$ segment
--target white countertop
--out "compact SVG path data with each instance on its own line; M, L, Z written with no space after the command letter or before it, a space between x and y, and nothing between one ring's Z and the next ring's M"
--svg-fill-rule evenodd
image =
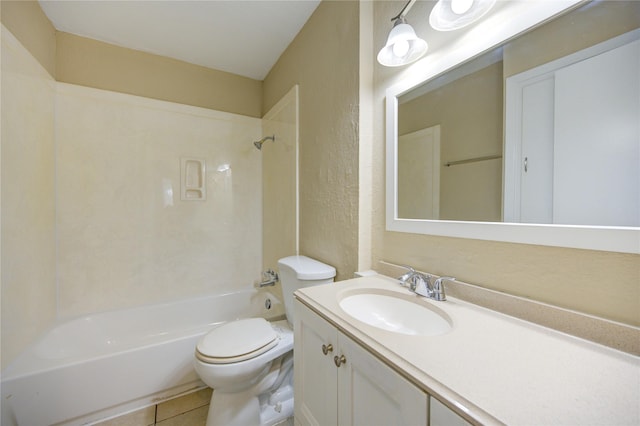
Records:
M301 289L296 292L297 298L371 351L418 386L442 400L467 418L483 424L538 425L640 425L640 358L499 313L450 297L445 302L438 302L415 295L390 278L379 275ZM346 294L362 291L384 293L390 292L439 309L451 318L453 326L448 333L433 337L405 335L379 329L354 319L339 307L339 300Z

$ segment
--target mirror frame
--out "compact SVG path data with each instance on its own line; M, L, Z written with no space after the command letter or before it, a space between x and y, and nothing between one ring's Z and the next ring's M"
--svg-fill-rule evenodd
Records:
M566 12L583 4L585 0L565 0L549 2L513 2L510 8L490 16L460 37L447 52L436 52L415 63L402 73L397 83L386 90L386 227L387 231L527 244L640 254L640 227L610 227L540 224L403 219L398 217L397 206L397 182L398 98L416 87L453 68L505 43L509 40Z

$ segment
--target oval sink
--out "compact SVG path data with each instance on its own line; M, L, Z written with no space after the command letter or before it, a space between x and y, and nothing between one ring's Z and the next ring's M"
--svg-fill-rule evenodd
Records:
M385 330L408 335L434 336L443 334L451 330L451 323L442 315L423 305L398 297L373 293L361 293L347 296L340 300L339 305L346 313L358 320L375 327Z

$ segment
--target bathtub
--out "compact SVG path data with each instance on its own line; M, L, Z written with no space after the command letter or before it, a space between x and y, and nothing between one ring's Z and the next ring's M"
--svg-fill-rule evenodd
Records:
M269 319L280 319L284 317L284 308L279 298L267 290L250 289L221 295L211 295L195 299L123 310L88 315L58 324L42 336L2 372L1 388L2 398L2 426L35 426L61 423L72 425L87 424L150 405L205 386L198 378L193 367L194 348L199 338L220 323L239 318L260 316Z

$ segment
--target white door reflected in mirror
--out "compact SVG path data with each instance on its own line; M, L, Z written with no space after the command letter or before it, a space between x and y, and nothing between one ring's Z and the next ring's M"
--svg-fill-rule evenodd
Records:
M504 221L511 222L640 227L640 87L640 40L627 42L618 47L589 49L507 79L505 187Z

